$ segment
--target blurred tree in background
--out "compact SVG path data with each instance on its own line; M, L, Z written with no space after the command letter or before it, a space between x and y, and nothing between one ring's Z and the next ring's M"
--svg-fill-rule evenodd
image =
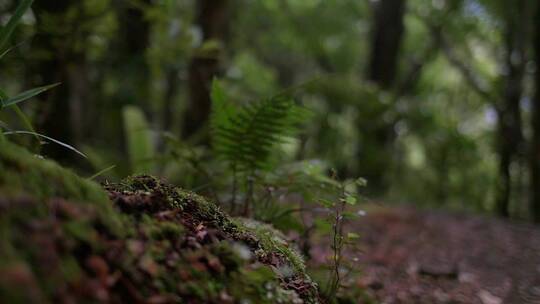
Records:
M223 171L211 156L208 146L211 83L216 76L220 79L230 99L242 105L292 86L306 84L294 92L297 98L313 114L299 140L282 145L283 157L288 162L304 159L323 161L327 168L336 168L342 178L362 176L368 179L367 197L393 202L493 212L503 216L540 220L540 83L539 6L535 0L506 1L502 0L387 0L367 1L277 0L83 0L37 1L17 29L12 45L21 41L2 61L0 79L9 92L24 87L62 82L60 87L41 96L38 103L23 104L37 131L79 147L89 156L88 162L67 151L46 144L43 154L88 172L95 172L114 164L116 168L104 173L109 178L122 176L142 167L187 187L208 191L209 177ZM13 11L16 1L5 0L0 3L0 20L6 20ZM20 123L2 115L1 119L15 126Z
M194 53L189 65L189 99L187 108L183 117L183 126L182 130L185 138L193 135L203 127L207 122L210 111L211 100L210 99L210 91L212 79L222 74L221 72L222 68L220 64L226 45L230 20L230 9L228 0L217 1L207 0L196 1L196 27L199 31L200 46Z
M534 30L533 35L534 39L533 46L534 61L535 65L534 68L535 72L534 81L535 94L533 98L532 107L531 123L532 131L532 142L529 150L530 152L530 204L533 218L535 222L540 222L540 71L540 5L537 5L534 15L535 21L533 25Z

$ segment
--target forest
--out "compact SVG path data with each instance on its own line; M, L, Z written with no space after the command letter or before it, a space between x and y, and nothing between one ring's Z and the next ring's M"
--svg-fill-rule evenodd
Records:
M0 303L348 303L503 304L540 303L540 1L534 0L7 0L0 0Z

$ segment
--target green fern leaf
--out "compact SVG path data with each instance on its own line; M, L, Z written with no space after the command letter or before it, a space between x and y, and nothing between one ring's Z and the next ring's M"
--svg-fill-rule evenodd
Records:
M272 157L277 154L276 147L287 139L297 134L300 124L306 119L308 111L300 106L290 97L282 94L244 105L235 107L228 99L218 82L214 81L212 91L212 102L211 127L213 148L218 157L226 161L237 170L251 172L270 168Z

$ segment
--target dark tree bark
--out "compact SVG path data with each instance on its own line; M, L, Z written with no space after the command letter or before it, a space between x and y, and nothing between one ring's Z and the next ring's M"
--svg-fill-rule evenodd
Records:
M367 72L366 78L377 85L382 89L391 91L396 87L399 58L399 52L404 32L404 17L406 9L406 0L381 0L374 4L374 17L372 25L371 51L369 65ZM385 152L380 156L389 160L379 167L376 172L362 172L364 166L360 162L358 171L370 181L370 189L378 193L384 191L386 187L385 174L390 166L392 166L391 162L396 135L394 129L394 123L389 122L377 127L372 132L375 142L383 148ZM358 159L365 159L363 148L359 148Z
M211 105L210 95L211 83L213 78L220 74L220 53L215 51L213 52L196 53L191 60L189 67L189 102L183 120L183 125L182 132L184 137L189 137L197 133L204 126L208 119ZM228 33L229 19L229 0L197 0L197 15L196 22L202 32L203 43L212 40L219 42L224 46Z
M516 162L521 165L523 150L523 137L520 104L523 92L526 57L526 43L529 27L528 15L530 2L526 0L519 0L508 4L504 15L505 27L505 42L504 49L505 53L504 68L506 72L500 81L505 85L501 89L497 87L487 87L478 78L473 69L454 52L445 37L442 27L427 23L435 40L451 64L458 69L471 88L480 96L493 105L497 112L498 121L497 126L496 148L499 159L498 166L499 179L497 183L495 205L496 213L507 218L510 214L510 203L512 196L513 181L511 167Z
M83 134L84 122L82 113L84 112L85 96L84 92L88 81L84 72L87 58L84 53L76 50L73 45L76 39L80 39L85 34L77 32L79 24L68 24L64 16L68 10L78 10L79 1L58 0L56 1L36 1L33 6L37 22L37 32L32 43L32 48L36 56L32 58L30 66L33 77L38 78L31 81L37 85L49 84L60 82L63 84L40 96L42 103L40 115L38 119L38 129L46 135L70 144L76 144ZM60 146L50 144L44 146L42 153L46 155L61 161L71 161L74 156L71 152ZM77 33L61 31L62 28L71 28Z
M165 92L164 101L162 112L162 127L164 131L169 131L174 128L173 123L174 119L173 110L174 99L177 93L179 85L179 69L175 68L168 68L166 75L166 84L167 84Z
M146 50L149 44L150 30L150 24L145 18L143 9L130 5L128 2L123 3L124 7L120 8L119 19L121 23L120 34L122 39L121 43L123 43L123 49L129 56L140 57ZM139 2L144 6L148 6L151 4L151 0L144 0Z
M535 30L534 43L534 53L536 66L535 81L535 95L533 100L532 115L532 141L530 149L530 159L531 163L530 174L531 172L530 181L531 211L532 217L535 222L540 223L540 5L537 3L534 26Z
M512 194L513 182L511 169L512 163L520 161L523 150L523 143L522 122L520 104L523 92L523 82L525 73L526 41L525 37L528 30L527 21L524 17L526 14L526 0L520 0L512 4L514 8L509 10L509 16L507 17L505 38L506 46L506 58L505 62L507 74L504 80L504 89L503 98L497 109L498 117L497 143L499 158L499 180L497 189L496 206L496 210L500 216L507 217L510 215L510 203Z
M118 14L119 26L118 39L112 51L115 55L113 64L112 65L120 81L120 91L118 96L123 104L135 104L141 107L147 114L151 113L151 105L149 99L150 73L146 58L146 52L150 43L150 37L151 25L145 16L142 8L133 6L129 1L115 1L115 8ZM144 7L151 5L151 0L144 0L139 3Z
M124 0L112 0L108 10L113 9L118 25L114 37L110 42L106 57L95 63L96 67L94 77L99 80L93 84L96 88L92 101L92 105L97 113L93 118L92 127L100 137L94 139L97 146L106 145L116 151L126 151L126 142L118 139L124 138L124 132L122 116L122 108L126 105L137 105L151 120L153 115L152 101L150 97L150 70L146 56L146 52L150 44L152 22L145 16L146 8L152 5L153 0L140 0L136 1ZM107 84L107 80L112 80L116 87L112 97L103 89Z
M404 31L404 22L403 22L406 6L405 0L381 0L376 4L375 11L371 49L371 55L368 73L368 79L379 85L381 87L387 89L391 88L394 84L396 77L400 47Z

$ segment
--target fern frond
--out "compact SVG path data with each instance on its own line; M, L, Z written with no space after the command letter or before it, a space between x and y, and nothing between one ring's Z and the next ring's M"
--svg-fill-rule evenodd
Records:
M272 156L276 154L275 147L296 134L299 130L299 124L304 121L309 111L297 105L292 98L283 94L275 96L241 106L236 107L229 102L217 80L213 86L212 99L213 103L211 119L211 127L213 148L217 156L225 160L238 171L252 171L267 169L270 165Z

